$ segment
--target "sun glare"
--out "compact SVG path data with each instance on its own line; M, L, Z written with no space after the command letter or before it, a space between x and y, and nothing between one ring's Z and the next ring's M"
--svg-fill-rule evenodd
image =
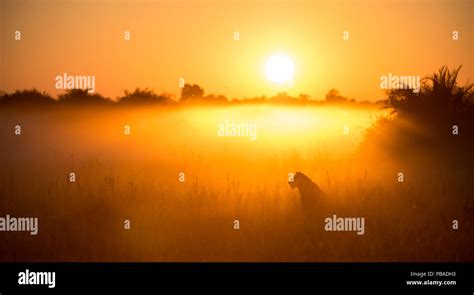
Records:
M283 83L288 82L292 80L294 75L295 67L294 63L291 58L284 54L275 54L270 56L266 62L265 67L265 72L267 79L273 82L278 83Z

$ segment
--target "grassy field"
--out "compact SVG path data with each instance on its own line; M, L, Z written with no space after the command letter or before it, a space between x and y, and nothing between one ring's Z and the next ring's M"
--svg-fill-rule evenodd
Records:
M0 157L0 215L39 217L39 233L36 237L23 232L1 232L0 261L474 261L471 247L473 242L472 203L472 173L447 171L422 159L406 164L374 154L358 153L358 146L364 140L365 132L383 112L374 108L320 107L311 106L287 107L265 105L264 106L186 107L139 109L73 109L64 108L17 112L1 110L0 139L2 150ZM315 221L310 229L304 227L298 191L288 187L288 172L303 171L327 193L327 199L321 201L321 210L314 211ZM324 232L324 218L334 215L365 218L365 234L360 236L353 232ZM217 124L226 120L257 123L257 139L217 136ZM404 183L397 182L397 174L402 170L405 175ZM76 183L69 183L69 172L76 172ZM14 127L17 123L22 129L21 137L14 134ZM453 219L459 220L459 230L452 230ZM124 135L124 125L130 125L131 135ZM131 229L124 229L124 220L131 220ZM185 182L179 182L178 174L185 173ZM240 229L234 229L234 220L240 220ZM346 126L350 134L342 134Z

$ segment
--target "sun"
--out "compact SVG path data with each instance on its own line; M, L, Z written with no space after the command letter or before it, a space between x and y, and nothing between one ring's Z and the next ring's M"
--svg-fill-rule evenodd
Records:
M265 72L267 79L273 82L278 83L283 83L291 81L293 78L295 70L295 66L294 63L290 57L286 55L281 53L276 53L278 54L274 54L268 58L265 64Z

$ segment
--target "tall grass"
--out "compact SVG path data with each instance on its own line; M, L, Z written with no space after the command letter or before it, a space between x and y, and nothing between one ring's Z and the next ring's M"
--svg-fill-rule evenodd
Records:
M306 138L289 138L276 142L264 137L255 144L243 139L216 139L213 125L190 117L186 110L146 111L135 109L106 111L65 111L3 116L0 133L5 148L0 157L0 206L2 215L39 217L39 235L31 236L26 233L1 233L0 261L459 261L474 260L468 245L472 245L472 213L466 204L472 194L465 182L471 179L444 174L442 170L425 172L407 169L407 182L396 183L397 163L371 163L353 156L354 142L338 136L333 142L324 136L307 133ZM290 189L287 183L288 172L302 170L316 181L329 196L320 209L315 210L315 223L309 230L305 228L297 192ZM324 232L324 218L333 215L350 217L357 216L366 218L365 235L359 236L352 232ZM11 130L19 121L23 127L23 136L14 136ZM122 130L124 124L132 125L132 136L125 137ZM77 175L77 183L69 183L67 176L73 170ZM450 225L453 219L460 220L460 228L455 232ZM186 173L185 183L178 182L178 174L181 170ZM131 230L124 230L125 219L131 220ZM233 229L235 219L240 220L240 230ZM348 148L338 151L333 148L336 144ZM228 109L218 114L229 116ZM364 155L364 160L374 155Z

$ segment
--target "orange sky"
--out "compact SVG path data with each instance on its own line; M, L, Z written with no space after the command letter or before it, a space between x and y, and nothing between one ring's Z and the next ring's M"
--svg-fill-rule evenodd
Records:
M426 75L445 65L452 67L462 64L461 83L473 77L473 37L474 1L294 1L246 0L116 1L106 0L66 1L48 0L42 1L0 0L0 55L1 69L0 90L8 91L35 87L53 94L59 93L55 88L55 75L96 75L96 92L114 98L137 87L179 94L179 78L201 85L207 93L221 93L230 98L240 98L274 94L279 91L287 91L293 95L304 93L321 100L330 88L336 88L345 96L363 100L383 99L383 91L379 88L380 76L390 73L401 75ZM294 60L296 67L293 88L277 85L267 80L264 74L264 63L269 56L277 52L284 52ZM452 41L451 35L453 30L460 31L460 40ZM15 41L13 33L19 29L22 33L22 41ZM350 41L344 41L341 34L345 30L350 31ZM124 30L131 30L131 41L124 41ZM240 41L235 41L232 34L236 30L240 32Z

